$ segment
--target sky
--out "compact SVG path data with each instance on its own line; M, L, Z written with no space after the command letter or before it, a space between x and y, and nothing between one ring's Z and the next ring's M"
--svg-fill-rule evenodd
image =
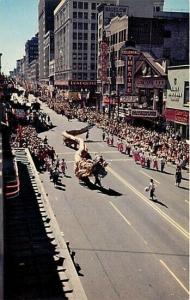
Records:
M16 60L22 58L24 55L24 50L26 41L31 38L37 33L38 29L38 0L0 0L0 53L2 53L2 72L8 75L10 70L13 70L16 65ZM189 11L189 0L165 0L164 11Z

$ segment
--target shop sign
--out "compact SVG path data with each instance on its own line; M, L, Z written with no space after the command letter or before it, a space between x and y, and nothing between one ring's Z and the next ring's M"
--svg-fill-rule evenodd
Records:
M73 85L77 86L75 85L82 86L96 86L97 82L95 81L89 81L75 80L69 80L69 85Z
M66 80L55 80L55 85L68 85L68 81Z
M156 118L157 116L157 111L155 110L144 110L132 109L131 112L131 116L136 117L141 117Z
M139 51L135 50L137 49L129 48L124 48L121 50L121 54L123 58L125 61L125 67L126 71L125 78L125 94L128 95L132 95L133 91L134 75L134 57L137 55L139 55Z
M107 82L107 75L108 59L108 49L109 47L107 43L103 41L102 40L100 47L100 53L99 62L101 66L100 71L100 78L102 82Z
M120 98L120 102L127 103L133 103L138 102L138 96L121 96Z
M172 88L170 89L172 90L168 90L168 95L167 93L168 97L168 100L177 102L181 99L183 95L182 96L182 92L180 92L179 87L174 87Z
M164 88L166 84L166 80L165 79L151 78L137 78L135 81L135 86L138 88L159 88L163 89Z
M165 112L165 116L167 121L172 121L177 123L188 124L189 124L189 112L184 110L183 112L183 110L169 109L167 108Z

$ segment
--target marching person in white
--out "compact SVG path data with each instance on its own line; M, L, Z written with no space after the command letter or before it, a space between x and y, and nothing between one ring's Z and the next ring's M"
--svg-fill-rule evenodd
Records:
M154 195L155 191L155 185L153 179L150 179L150 181L149 186L145 188L145 191L149 192L148 191L150 192L150 198L153 202L154 198L155 194Z

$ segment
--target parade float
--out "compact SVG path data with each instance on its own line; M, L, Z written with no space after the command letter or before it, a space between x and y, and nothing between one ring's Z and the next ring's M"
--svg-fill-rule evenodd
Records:
M106 168L108 164L107 163L103 158L102 156L97 154L95 158L93 160L88 150L88 149L85 142L83 138L79 137L79 135L83 134L87 132L88 132L91 127L87 126L79 130L75 130L65 131L63 133L63 142L66 146L74 148L76 150L74 160L75 161L74 166L75 175L81 180L85 182L89 182L89 177L93 177L93 175L100 186L100 182L99 178L104 178L107 174Z

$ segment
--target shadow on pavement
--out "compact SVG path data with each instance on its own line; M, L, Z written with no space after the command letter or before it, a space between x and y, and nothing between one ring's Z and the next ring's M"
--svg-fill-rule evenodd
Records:
M168 206L161 202L157 199L154 200L150 199L151 201L155 203L160 204L160 205L165 207L168 208Z
M188 190L189 192L189 188L179 186L180 189Z
M104 186L98 186L93 183L89 181L86 182L82 181L81 180L80 185L88 187L91 190L98 190L100 192L109 196L120 196L124 195L112 189L108 188L109 189L102 187Z

